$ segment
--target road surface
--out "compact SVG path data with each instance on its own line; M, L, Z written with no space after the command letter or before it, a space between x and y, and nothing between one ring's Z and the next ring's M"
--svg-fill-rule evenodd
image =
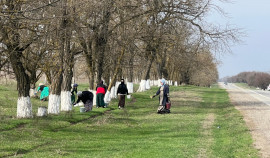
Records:
M270 91L254 90L250 90L241 88L231 83L229 83L226 85L221 82L219 83L220 87L225 88L229 94L231 102L235 105L236 109L238 109L244 117L244 119L247 125L251 132L254 141L254 145L259 151L261 155L261 157L266 158L270 158Z

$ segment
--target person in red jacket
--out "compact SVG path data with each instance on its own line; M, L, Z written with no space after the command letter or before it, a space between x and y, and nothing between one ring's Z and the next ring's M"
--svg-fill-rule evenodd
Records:
M96 90L96 96L97 94L96 101L96 106L97 108L101 107L105 108L104 97L107 90L106 86L104 85L102 79L101 82L97 85Z

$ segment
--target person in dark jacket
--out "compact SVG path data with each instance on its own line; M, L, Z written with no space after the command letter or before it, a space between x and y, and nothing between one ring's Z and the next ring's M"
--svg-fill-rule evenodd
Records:
M76 103L73 104L75 104L79 103L81 100L84 104L85 110L87 112L92 110L93 102L93 93L89 91L79 91L77 94L78 98Z
M118 85L117 93L119 96L119 101L118 105L119 109L124 108L125 104L125 96L128 95L128 90L126 84L124 84L124 79L121 79L121 82L119 86Z
M102 107L104 108L105 107L104 98L105 95L107 90L106 86L104 85L102 79L98 85L97 84L96 91L96 96L97 94L96 99L96 106L97 108Z
M77 90L78 84L75 83L73 86L71 93L71 100L72 104L74 104L76 99L75 96L76 93L77 95Z
M152 99L153 98L158 95L159 95L159 106L157 112L160 113L170 112L170 111L166 109L166 103L169 102L169 87L166 83L166 80L165 79L161 79L161 86L153 97L152 95Z

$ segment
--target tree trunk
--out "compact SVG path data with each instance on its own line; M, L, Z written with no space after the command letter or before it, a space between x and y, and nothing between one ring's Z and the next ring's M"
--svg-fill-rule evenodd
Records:
M95 30L100 32L95 32L95 49L97 57L97 67L96 65L97 73L97 82L100 82L102 78L103 73L104 57L109 36L109 24L111 17L111 8L113 7L114 1L109 1L104 7L102 24L100 24L100 29L97 29Z
M71 88L73 73L72 69L73 67L73 61L69 61L68 63L64 63L64 69L63 78L61 94L61 111L70 111L72 110L71 95L71 91L70 93ZM72 54L66 54L69 52L66 52L65 58L66 57L72 59L73 59L73 55ZM67 58L66 61L68 60Z
M128 75L127 80L127 85L128 91L129 93L133 93L133 72L134 58L134 53L133 50L131 53L131 57L129 61Z
M47 114L47 108L45 107L38 107L38 111L37 116L42 117L46 116Z
M125 49L123 48L122 47L121 53L118 59L116 68L115 68L113 76L110 83L108 87L108 91L110 91L116 80L117 75L120 69L121 62L125 53Z
M52 83L50 87L50 92L48 106L48 114L59 114L60 112L60 104L61 98L60 100L61 89L61 85L63 78L62 72L62 68L59 68L58 72L53 75L52 79Z
M18 98L17 105L17 117L20 118L29 118L33 117L32 110L32 106L29 93L30 89L30 79L28 75L27 76L26 71L21 61L22 55L22 51L16 50L16 48L14 49L11 48L10 55L10 61L14 70L17 81Z
M30 77L30 97L36 97L36 83L40 78L42 74L42 72L39 72L38 76L37 73L37 69L35 68L33 69L32 69Z
M30 83L28 75L25 74L21 68L18 68L22 70L15 70L17 71L21 71L21 73L16 73L17 83L17 87L19 95L19 97L17 105L17 117L20 118L30 118L33 116L32 113L32 106L29 94L30 87Z
M27 72L24 66L23 59L23 53L32 42L21 47L20 41L21 39L19 32L20 25L19 20L10 20L9 22L5 22L9 25L8 31L6 28L1 29L2 42L3 41L7 47L9 54L9 61L10 61L17 80L18 99L17 104L17 117L20 118L30 118L33 116L32 113L32 106L29 95L30 87L30 83L29 72ZM21 4L17 4L13 1L9 1L8 3L7 1L8 9L9 7L11 13L9 14L12 14L21 10ZM15 16L12 18L16 18L16 15L11 15L9 16Z
M121 53L118 59L116 67L114 71L113 76L110 83L108 87L108 89L105 95L104 100L107 104L110 100L111 96L110 92L111 94L111 89L115 83L116 82L116 78L118 73L121 68L120 69L121 62L125 53L125 48L122 48Z
M89 87L90 90L94 90L95 89L94 86L94 81L95 77L94 70L95 69L94 66L93 57L91 51L88 51L89 48L84 51L86 51L88 52L84 55L86 55L86 60L88 68L88 70L89 74L88 72Z
M85 52L86 61L88 69L88 73L89 87L90 90L94 90L94 85L95 69L94 65L95 57L93 52L96 52L94 51L95 49L95 41L90 38L91 36L89 37L88 41L83 37L83 33L81 29L77 27L76 30L76 31L78 34L77 38L78 37L80 44L82 47L84 54Z
M154 60L154 56L152 55L151 55L149 60L148 60L147 64L145 68L144 75L143 73L142 79L140 83L140 88L139 86L138 92L142 92L146 90L146 87L150 87L149 86L145 84L151 83L146 80L150 79L150 72L152 64Z
M157 75L159 79L162 79L162 65L160 63L156 63L157 71Z
M101 81L102 79L103 71L104 59L105 49L104 47L106 46L103 46L97 49L99 50L97 53L97 67L96 65L97 70L97 74L96 79L97 83Z
M128 74L128 81L126 82L131 82L132 84L133 80L133 73L134 59L134 52L131 52L131 57L129 61Z
M150 72L152 64L154 60L154 56L152 55L150 55L150 59L149 59L145 68L144 74L143 74L142 78L143 80L147 80L150 79Z
M93 73L90 73L88 77L89 81L89 89L91 90L95 90L94 83L94 79L95 77Z
M63 6L63 17L61 27L61 35L60 33L61 39L61 55L63 55L63 79L61 93L61 111L71 111L72 109L71 96L71 91L70 93L71 88L73 73L72 68L73 70L74 60L74 56L72 51L71 50L71 34L72 36L71 29L71 21L68 8L68 4L67 0L65 0Z
M107 70L104 74L104 84L108 86L110 82L110 72L108 71Z

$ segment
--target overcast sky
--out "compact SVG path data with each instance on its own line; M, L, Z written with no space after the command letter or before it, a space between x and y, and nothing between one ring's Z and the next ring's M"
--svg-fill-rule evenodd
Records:
M243 29L246 33L247 37L243 38L243 44L236 45L231 48L233 54L226 54L217 58L221 60L222 64L218 67L220 79L226 76L232 76L244 71L259 71L266 72L270 71L270 7L270 0L235 0L231 3L225 3L219 4L224 10L228 14L229 18L218 16L216 12L212 13L210 16L211 21L221 24L229 23Z

